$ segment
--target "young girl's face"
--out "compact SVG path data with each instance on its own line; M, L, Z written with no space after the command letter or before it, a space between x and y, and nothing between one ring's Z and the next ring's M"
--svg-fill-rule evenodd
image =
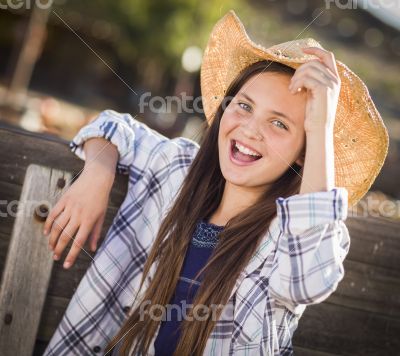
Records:
M294 162L303 165L301 155L305 140L304 122L305 116L306 94L304 90L295 94L290 93L288 88L291 76L279 73L265 72L251 77L241 88L226 108L221 119L218 140L220 167L224 178L229 182L235 185L262 190L281 176ZM258 155L256 161L249 153ZM234 146L237 141L239 147L242 153Z

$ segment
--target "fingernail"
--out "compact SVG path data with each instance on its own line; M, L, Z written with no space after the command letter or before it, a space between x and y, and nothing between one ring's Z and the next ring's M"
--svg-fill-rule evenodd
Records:
M59 260L59 256L55 254L54 253L53 259L55 260Z
M47 235L48 231L47 230L43 230L43 234L46 235Z
M49 252L50 251L54 250L53 249L52 245L48 245Z
M63 267L67 269L68 268L71 266L71 262L68 261L64 263Z

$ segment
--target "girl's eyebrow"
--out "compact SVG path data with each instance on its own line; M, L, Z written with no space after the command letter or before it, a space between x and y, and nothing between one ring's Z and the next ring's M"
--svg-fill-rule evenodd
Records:
M286 119L292 123L294 125L296 125L296 123L289 117L285 114L281 112L274 110L270 110L270 114L271 113L275 115L280 116ZM255 105L255 102L244 92L240 91L238 94L242 96L248 100L250 102Z

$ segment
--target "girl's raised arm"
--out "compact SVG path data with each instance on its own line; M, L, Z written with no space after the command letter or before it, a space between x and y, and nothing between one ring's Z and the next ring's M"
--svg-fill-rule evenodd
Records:
M321 191L294 195L287 198L280 198L276 199L278 222L282 234L279 239L277 250L269 282L271 294L295 314L304 310L304 304L313 304L321 302L327 298L333 293L344 276L343 262L349 250L350 244L350 238L348 230L344 222L347 218L348 206L348 190L343 187L336 187L328 191Z

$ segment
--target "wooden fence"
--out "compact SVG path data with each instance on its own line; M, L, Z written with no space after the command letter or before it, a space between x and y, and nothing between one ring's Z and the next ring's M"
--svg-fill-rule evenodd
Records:
M61 319L69 301L90 263L94 253L81 253L72 269L64 270L62 265L71 242L59 261L53 261L52 254L47 247L47 238L42 235L43 215L48 207L42 201L55 203L64 190L68 188L68 181L82 169L84 163L71 152L66 141L5 126L0 124L0 272L2 277L0 292L0 348L2 355L41 355ZM324 302L307 308L302 317L293 339L296 355L398 355L400 348L400 223L384 218L374 218L348 217L346 223L350 231L351 241L350 252L344 263L346 275L337 290ZM111 194L105 221L103 226L100 244L126 194L127 186L127 176L117 175ZM32 205L24 202L38 202Z

